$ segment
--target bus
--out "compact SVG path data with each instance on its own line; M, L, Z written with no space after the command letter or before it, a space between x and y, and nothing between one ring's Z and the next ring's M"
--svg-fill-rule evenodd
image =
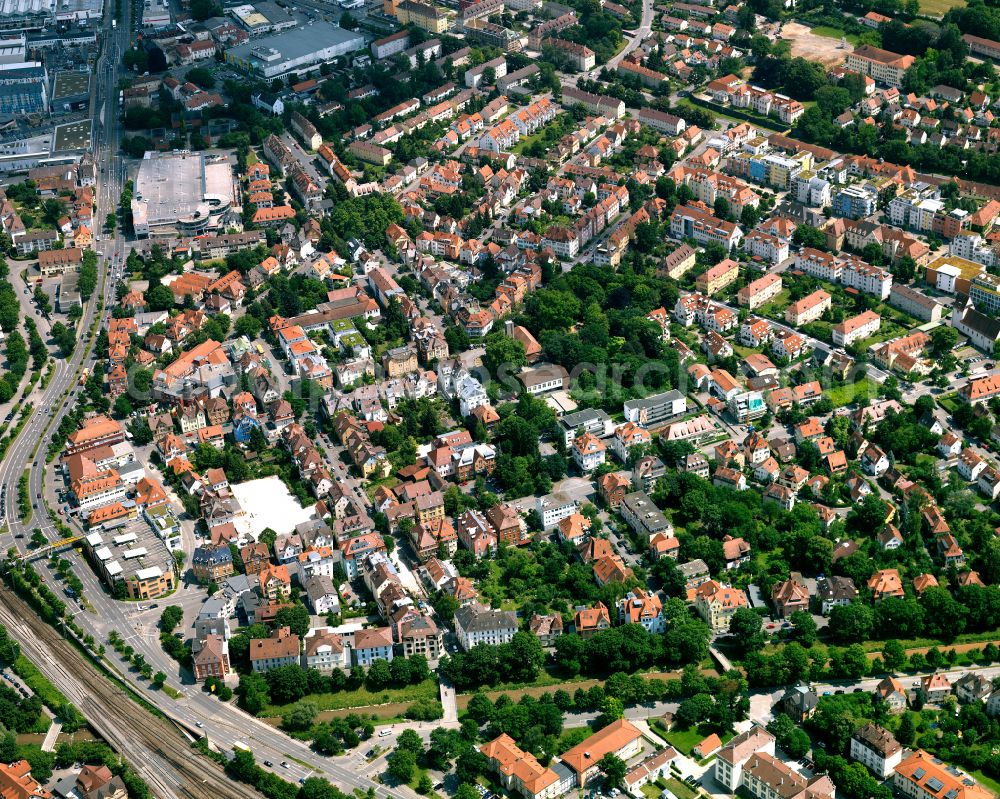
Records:
M89 376L89 367L85 367L82 372L79 381L79 385L85 385Z

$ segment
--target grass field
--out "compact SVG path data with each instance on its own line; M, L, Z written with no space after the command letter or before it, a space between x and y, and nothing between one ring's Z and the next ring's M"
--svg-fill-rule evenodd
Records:
M363 688L352 691L310 695L305 696L299 701L313 703L322 711L361 708L392 703L410 703L425 699L437 699L439 695L438 685L435 680L428 679L422 683L404 688L373 692ZM258 715L264 717L276 717L293 708L295 704L285 705L268 704Z
M921 13L931 16L943 16L943 14L952 8L965 5L964 0L920 0L919 5Z
M786 288L780 292L769 302L756 310L756 315L765 315L777 318L783 316L784 309L790 304L791 291Z
M977 780L982 786L995 793L1000 793L1000 783L995 779L988 776L980 770L970 770L969 774ZM923 8L923 3L921 5Z
M674 777L669 777L665 781L667 789L679 799L695 799L697 792L684 782Z
M20 655L11 667L14 673L41 699L42 703L56 712L70 701L50 682L44 676L24 655Z
M959 408L960 401L955 393L937 397L937 400L940 407L941 407L950 413L953 413Z
M844 38L853 45L857 44L859 40L858 36L854 34L848 34L841 29L831 26L816 26L811 29L813 34L827 38L838 39Z
M697 726L686 730L672 730L663 735L672 746L684 755L690 755L693 748L706 738L709 733L700 731Z
M861 397L869 396L868 387L866 382L862 381L857 383L848 383L841 386L836 386L826 390L825 392L829 397L835 408L843 407L851 404Z

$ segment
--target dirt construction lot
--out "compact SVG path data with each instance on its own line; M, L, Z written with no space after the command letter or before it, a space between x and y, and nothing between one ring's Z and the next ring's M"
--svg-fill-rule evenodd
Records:
M848 42L841 46L841 38L831 38L814 34L809 27L795 22L789 22L783 26L781 34L782 39L789 41L792 55L821 63L825 66L834 66L842 63L847 54L853 50L853 46Z

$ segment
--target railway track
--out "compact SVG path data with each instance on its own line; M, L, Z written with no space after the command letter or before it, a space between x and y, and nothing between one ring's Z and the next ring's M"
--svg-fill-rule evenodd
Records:
M168 722L146 711L123 690L107 679L69 642L37 615L33 608L8 588L3 585L0 589L0 620L25 653L57 688L76 703L90 725L117 751L124 756L147 783L156 799L244 799L256 793L251 787L232 783L218 764L196 753L181 733Z

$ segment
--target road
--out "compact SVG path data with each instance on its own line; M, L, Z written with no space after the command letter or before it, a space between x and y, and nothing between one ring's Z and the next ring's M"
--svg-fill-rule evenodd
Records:
M626 43L624 48L607 62L608 68L613 69L629 54L633 51L646 39L650 36L654 13L654 6L652 0L643 0L640 25Z
M965 674L972 672L991 680L1000 676L1000 666L989 666L940 671L928 671L915 674L897 675L896 679L908 690L918 684L921 677L931 674L944 674L952 683ZM750 719L764 725L772 719L772 708L781 698L787 690L786 686L770 692L750 693ZM812 684L812 689L820 696L837 693L873 692L883 677L852 681L840 681Z

